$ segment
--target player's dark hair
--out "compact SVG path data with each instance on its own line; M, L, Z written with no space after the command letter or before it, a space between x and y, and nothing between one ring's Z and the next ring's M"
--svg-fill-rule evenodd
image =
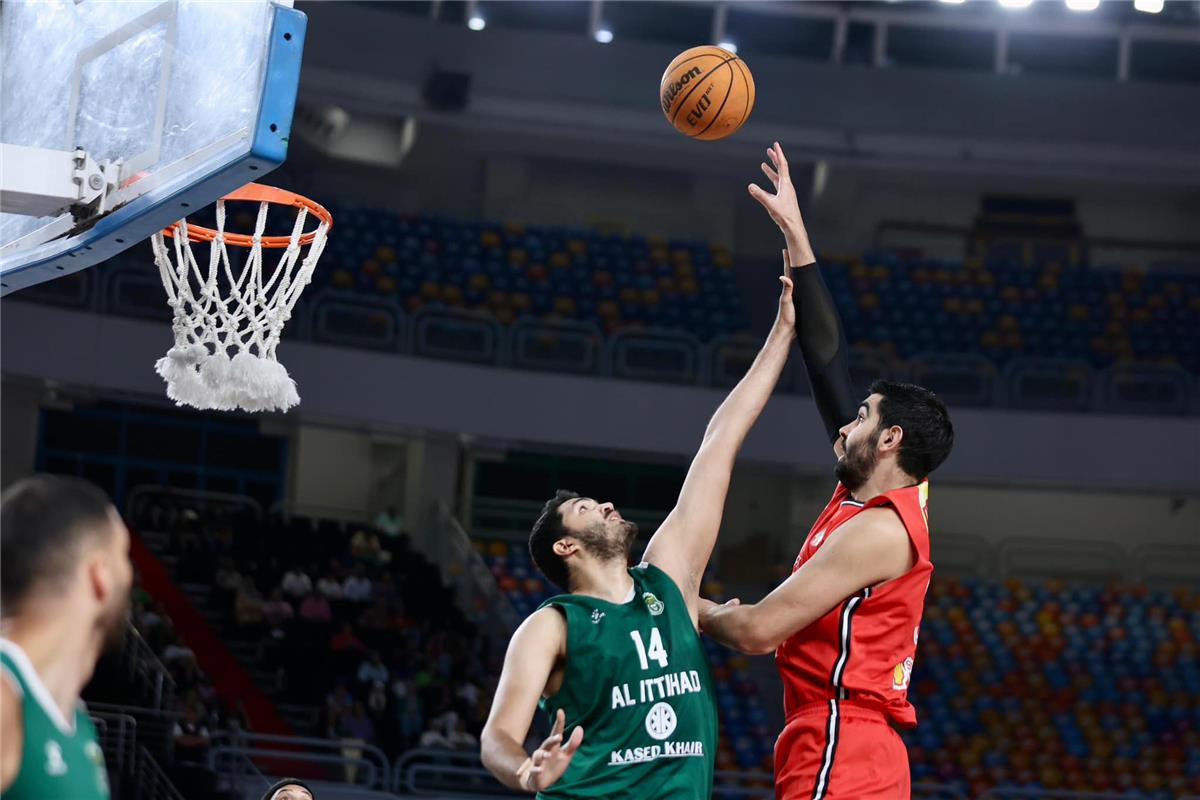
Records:
M544 506L540 516L533 526L529 540L529 551L534 564L546 579L563 591L568 591L569 572L566 563L553 550L554 544L569 533L564 524L560 509L564 503L580 497L577 493L560 489Z
M881 395L878 411L880 418L880 430L898 425L904 432L898 457L898 465L906 473L918 481L923 480L946 460L952 449L954 441L954 432L945 403L929 390L913 384L878 380L870 386L869 393Z
M103 491L90 482L78 478L40 474L19 480L0 496L0 598L6 616L19 613L21 604L39 584L61 582L70 575L80 552L80 546L87 538L109 535L111 531L110 516L112 504Z

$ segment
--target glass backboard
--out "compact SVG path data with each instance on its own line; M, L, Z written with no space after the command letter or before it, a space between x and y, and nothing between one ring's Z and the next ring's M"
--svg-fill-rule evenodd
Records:
M298 84L307 18L286 0L17 0L4 3L0 27L3 61L0 73L0 141L7 147L0 172L40 175L29 153L83 149L92 161L113 165L107 185L115 188L98 208L78 206L46 217L14 212L17 194L0 195L0 295L94 265L149 237L155 231L277 167L285 158Z

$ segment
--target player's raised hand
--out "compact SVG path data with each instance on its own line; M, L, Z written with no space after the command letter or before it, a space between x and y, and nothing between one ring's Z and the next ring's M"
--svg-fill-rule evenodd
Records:
M803 225L797 197L791 179L787 160L779 143L775 142L767 151L770 164L762 161L761 168L774 187L776 193L772 194L755 184L749 184L750 195L763 206L774 221L785 231Z
M563 775L583 739L583 728L577 726L564 744L565 714L563 710L559 708L551 734L522 765L518 771L521 786L528 791L537 792L550 787Z

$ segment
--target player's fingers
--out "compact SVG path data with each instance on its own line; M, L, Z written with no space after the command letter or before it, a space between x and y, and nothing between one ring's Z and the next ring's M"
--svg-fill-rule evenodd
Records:
M736 606L740 605L740 598L732 598L724 603L723 605L728 606Z
M774 146L777 156L775 163L781 174L787 175L788 163L781 146L779 142L775 142Z
M562 734L554 734L543 741L539 749L547 752L560 744L562 739Z
M778 169L779 165L778 160L778 155L773 146L767 149L768 156L773 166L774 166Z
M779 174L764 162L760 164L762 170L771 182L777 186L778 186L779 180Z
M573 731L567 743L563 748L563 752L570 757L578 748L582 742L583 738L583 727L577 726Z
M762 205L769 210L768 199L771 196L760 187L755 184L750 184L748 190L751 196Z
M791 266L790 261L790 253L786 248L782 250L783 273L784 277L788 275Z
M565 727L565 714L564 710L560 708L556 713L555 722L552 728L552 736L556 736L561 737Z
M533 769L537 769L541 765L545 758L546 754L544 750L539 748L532 753L531 760Z
M780 279L783 289L782 293L785 297L790 296L793 288L793 283L790 278L781 275ZM725 605L729 605L731 603L725 603Z

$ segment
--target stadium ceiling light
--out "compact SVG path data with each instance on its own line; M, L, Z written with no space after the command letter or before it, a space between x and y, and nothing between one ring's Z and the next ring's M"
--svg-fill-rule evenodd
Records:
M1135 9L1142 12L1154 14L1159 13L1164 9L1164 0L1135 0L1134 5Z
M1010 9L1020 9L1029 7L1032 4L1033 0L998 0L1001 6Z
M736 55L737 51L737 46L734 42L728 41L722 41L717 45L721 48L731 53Z
M1066 0L1066 5L1068 9L1075 11L1091 11L1096 10L1099 6L1100 0Z
M954 4L952 5L962 4L966 2L966 0L939 0L939 2L946 4Z
M483 16L479 13L478 0L468 0L466 6L467 24L469 29L473 31L480 31L485 28L486 22Z
M607 28L600 28L596 30L594 37L597 42L606 44L612 42L613 38L613 32Z

